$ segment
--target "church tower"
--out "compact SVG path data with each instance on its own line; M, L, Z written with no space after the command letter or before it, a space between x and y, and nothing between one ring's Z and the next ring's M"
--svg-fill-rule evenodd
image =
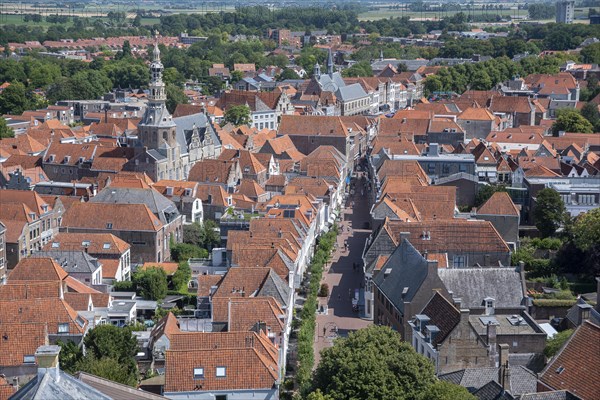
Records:
M332 53L330 48L328 52L327 63L327 74L331 77L333 76L334 70L334 63Z
M318 79L320 78L321 74L321 68L318 62L317 62L314 67L314 71L313 75Z
M154 180L165 179L183 179L181 161L181 150L176 135L176 125L166 106L166 86L162 79L164 67L160 59L160 51L158 47L158 41L155 41L153 53L153 59L150 65L151 80L149 84L149 90L147 107L138 126L138 146L143 147L156 161L156 170L149 175L154 175Z

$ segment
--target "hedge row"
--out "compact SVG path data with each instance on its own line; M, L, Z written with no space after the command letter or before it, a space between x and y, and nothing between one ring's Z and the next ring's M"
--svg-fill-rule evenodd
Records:
M319 238L318 245L309 268L311 274L307 299L300 314L301 322L300 328L298 334L298 370L296 374L297 383L301 393L306 393L310 391L312 370L314 365L314 352L313 347L316 324L316 312L318 304L317 296L325 264L329 259L335 243L338 232L337 224L331 230Z
M571 300L549 299L534 299L533 301L533 305L537 307L568 307L572 306L576 304L576 300Z

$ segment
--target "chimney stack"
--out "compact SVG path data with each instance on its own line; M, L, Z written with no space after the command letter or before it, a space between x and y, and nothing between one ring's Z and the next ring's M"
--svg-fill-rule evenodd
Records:
M496 367L497 341L497 325L493 322L489 322L486 327L488 347L490 366L492 367Z
M511 387L510 383L510 379L509 360L508 362L509 354L509 345L504 343L499 345L500 349L499 365L498 374L499 374L498 378L498 382L506 391L510 391Z
M35 357L38 365L38 379L41 380L46 373L54 371L56 375L55 380L58 381L60 376L59 373L59 360L60 346L54 345L45 345L38 347L35 353Z

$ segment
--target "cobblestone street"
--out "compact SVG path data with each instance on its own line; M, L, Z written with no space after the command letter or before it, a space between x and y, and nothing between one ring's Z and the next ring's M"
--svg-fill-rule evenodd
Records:
M363 275L361 265L362 261L361 257L365 242L371 231L367 229L369 220L369 203L364 186L367 181L364 177L356 180L355 194L348 197L347 202L341 213L340 232L338 236L338 245L332 257L332 262L327 267L321 282L329 284L329 298L319 297L319 305L314 347L315 351L315 368L320 358L320 351L324 348L332 346L334 339L339 336L346 336L349 332L366 327L373 322L360 317L364 314L364 296L362 292ZM352 300L359 291L358 310L353 309ZM326 313L321 313L322 309L326 309Z

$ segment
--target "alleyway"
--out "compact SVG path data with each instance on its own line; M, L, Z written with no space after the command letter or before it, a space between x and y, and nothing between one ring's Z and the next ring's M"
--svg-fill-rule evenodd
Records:
M319 298L319 305L314 347L315 351L315 368L320 358L320 352L323 348L330 347L337 336L345 336L351 331L366 327L373 322L360 318L364 313L364 298L361 287L363 280L363 275L361 265L362 261L361 257L365 242L371 231L366 227L370 219L368 198L363 188L367 181L364 177L356 180L355 194L348 197L346 206L341 213L340 233L338 237L338 248L333 254L331 266L325 272L321 283L328 283L330 292L328 298ZM353 310L352 300L359 289L359 311ZM321 312L322 308L327 308L326 314ZM347 241L348 246L347 251L344 245Z

